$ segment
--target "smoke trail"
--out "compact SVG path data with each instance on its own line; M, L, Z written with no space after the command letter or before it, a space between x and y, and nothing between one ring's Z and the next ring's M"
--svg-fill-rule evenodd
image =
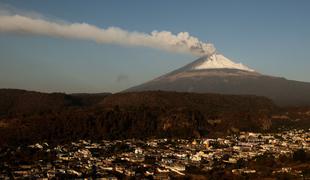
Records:
M16 33L38 35L85 40L90 40L99 43L106 43L133 46L141 46L165 50L170 52L189 53L199 56L208 55L212 54L216 51L213 44L201 42L198 38L192 36L187 32L181 32L177 34L173 34L168 31L154 31L149 34L138 32L129 32L120 28L114 27L110 27L106 29L102 29L86 23L61 23L45 20L41 18L35 18L19 15L0 15L0 32L12 32Z

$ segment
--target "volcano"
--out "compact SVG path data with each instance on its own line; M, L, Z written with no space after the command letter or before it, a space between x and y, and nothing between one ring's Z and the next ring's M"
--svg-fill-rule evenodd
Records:
M280 77L276 77L262 74L240 63L236 63L223 55L218 53L208 56L204 56L181 68L142 84L125 90L125 92L146 91L152 91L156 90L167 91L185 92L208 93L233 94L234 95L252 95L263 96L272 99L277 105L284 106L299 106L310 105L310 83L290 80Z

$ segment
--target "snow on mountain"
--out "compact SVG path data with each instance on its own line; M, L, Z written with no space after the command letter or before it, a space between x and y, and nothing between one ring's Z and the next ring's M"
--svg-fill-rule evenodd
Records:
M248 71L252 72L256 71L240 63L236 63L222 55L223 54L218 54L216 53L210 56L206 56L204 61L200 64L192 68L195 70L208 69L224 69L222 68L229 69L236 69Z

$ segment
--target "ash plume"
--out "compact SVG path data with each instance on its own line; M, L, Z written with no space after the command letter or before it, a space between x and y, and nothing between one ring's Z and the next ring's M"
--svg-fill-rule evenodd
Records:
M56 37L61 38L85 40L94 41L99 43L115 44L129 46L139 46L159 49L171 52L184 53L189 53L198 56L210 55L216 52L214 45L213 44L200 41L198 38L192 36L187 32L181 32L177 34L174 34L168 31L154 31L150 33L134 32L130 32L117 27L109 27L105 29L85 23L71 23L50 21L39 17L38 18L15 14L6 14L0 13L0 32L16 33L26 35L32 35Z

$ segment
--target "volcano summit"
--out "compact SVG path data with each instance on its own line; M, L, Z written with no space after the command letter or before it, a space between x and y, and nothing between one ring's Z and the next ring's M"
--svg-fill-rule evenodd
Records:
M210 56L204 56L201 61L194 66L193 69L199 70L204 69L236 69L248 71L253 72L254 70L247 67L240 63L236 63L222 55L223 54L214 54Z
M236 63L219 53L215 53L211 55L202 57L193 62L167 74L145 83L125 90L126 91L145 91L154 90L169 91L186 92L209 93L234 94L240 95L242 94L264 96L270 98L277 104L283 106L295 106L310 105L310 83L290 80L280 77L276 77L262 74L240 63Z

